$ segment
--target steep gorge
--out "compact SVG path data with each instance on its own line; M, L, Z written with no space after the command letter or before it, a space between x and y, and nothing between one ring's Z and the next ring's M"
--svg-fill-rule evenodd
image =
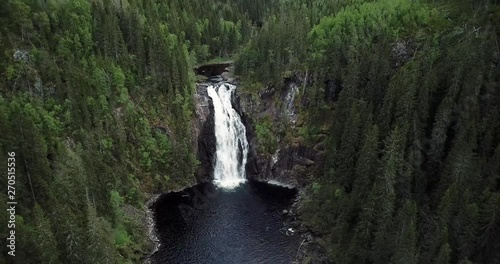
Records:
M160 196L150 202L149 208L154 212L150 217L155 220L155 237L158 244L150 259L155 263L164 263L165 260L190 262L203 260L212 263L232 263L236 260L245 261L254 261L259 259L276 263L289 263L303 258L303 251L312 239L306 228L298 222L291 206L299 197L289 196L297 190L296 178L288 175L297 162L297 153L289 152L273 159L283 165L268 172L262 169L259 159L268 162L259 151L258 147L247 143L247 139L253 143L257 142L251 118L243 111L238 87L223 81L219 83L221 76L207 76L214 81L199 84L195 95L196 119L194 130L198 131L198 157L201 162L198 173L200 184ZM298 90L292 88L292 92L285 95L286 102L284 114L293 118L293 98ZM233 210L243 204L249 207L243 213ZM232 236L228 243L219 241L220 237L228 236ZM204 242L192 243L193 236ZM203 234L210 231L212 234L210 240ZM274 205L276 199L280 200L280 206ZM264 200L257 197L262 195L268 197ZM287 161L280 161L289 154ZM299 248L298 244L300 239L304 239ZM255 219L251 220L250 215L255 215ZM203 231L196 226L204 226ZM239 243L231 243L232 239ZM268 241L276 241L268 245ZM179 229L185 230L178 234Z
M295 188L302 188L307 185L314 174L314 169L323 162L324 154L323 141L319 140L315 143L305 142L298 132L303 124L298 121L300 100L307 100L300 97L300 86L306 85L298 80L288 80L282 90L270 88L259 93L255 96L247 93L240 88L236 89L232 101L233 106L241 117L246 129L246 133L249 143L249 150L246 168L247 177L250 179L278 184ZM195 106L197 119L195 131L199 131L197 135L198 141L198 158L201 163L200 170L197 175L199 180L203 181L212 179L215 145L213 113L213 103L206 90L212 83L198 83L195 98ZM269 121L270 127L265 127L267 133L260 136L274 137L270 147L275 150L271 153L267 153L265 138L260 138L256 130L260 123ZM287 127L279 133L271 131ZM211 175L209 179L205 176Z
M135 0L99 1L77 0L9 0L0 2L0 159L7 160L7 153L16 152L17 228L16 262L22 263L139 263L148 252L144 232L145 222L153 232L153 207L161 211L162 192L190 205L204 219L187 231L213 246L211 236L196 228L207 224L213 229L219 222L245 236L250 229L259 231L247 241L260 250L267 248L262 239L284 238L286 245L291 232L301 243L294 259L309 263L394 263L403 264L500 263L500 121L500 53L499 46L500 10L498 1L445 0L427 1L389 0L351 1L184 0L180 1ZM214 199L193 199L214 180L218 147L214 103L206 89L221 82L237 85L230 103L241 118L249 145L246 167L247 183ZM295 187L299 194L283 201L270 196L267 187L276 185ZM238 256L241 247L225 244L220 256ZM0 178L0 202L7 204L7 177ZM295 243L275 250L280 260L290 260L280 252L296 251ZM251 212L265 212L260 225L251 225ZM0 264L13 261L5 247L1 248ZM154 204L146 220L142 211L146 200ZM5 224L0 225L0 239L5 241L9 233ZM231 151L231 163L241 165L240 157ZM0 223L7 222L11 216L2 209ZM199 246L208 257L216 247ZM218 229L216 238L224 237L224 230ZM0 162L0 170L7 171L6 162ZM242 208L234 199L254 209ZM245 256L263 257L251 251Z

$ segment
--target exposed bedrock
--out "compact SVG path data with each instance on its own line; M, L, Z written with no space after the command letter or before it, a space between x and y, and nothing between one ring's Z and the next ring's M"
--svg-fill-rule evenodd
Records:
M242 92L238 86L232 98L232 105L241 117L246 129L246 134L249 144L249 150L246 168L247 178L292 187L302 188L310 181L324 158L324 143L320 140L315 143L307 142L296 133L300 126L298 101L302 104L304 99L300 95L304 82L299 78L287 80L281 88L268 87L259 92L257 96ZM213 76L209 76L214 81L198 84L195 99L196 118L194 126L195 136L197 140L197 153L200 163L196 177L199 182L211 181L213 177L213 169L216 147L216 140L214 130L214 116L212 99L208 96L207 87L219 81L229 81L225 78L216 81ZM275 135L277 144L274 153L263 153L256 132L256 125L264 119L270 120L273 131L285 127L287 136Z
M247 136L250 147L246 170L248 178L301 189L317 174L317 169L324 160L324 144L321 139L313 143L306 143L303 138L298 135L297 130L300 125L298 119L299 111L297 105L300 95L301 80L297 79L289 80L279 89L271 87L265 89L256 96L242 93L236 89L233 105L240 114L247 129ZM274 130L285 128L287 136L281 135L275 135L277 143L276 150L273 154L260 152L259 142L255 129L257 123L263 119L270 120Z
M207 88L209 84L198 84L196 93L195 94L195 112L196 118L194 126L195 137L197 140L197 157L200 162L196 175L198 182L207 182L213 180L213 165L216 149L216 141L214 129L214 114L212 101L207 92Z

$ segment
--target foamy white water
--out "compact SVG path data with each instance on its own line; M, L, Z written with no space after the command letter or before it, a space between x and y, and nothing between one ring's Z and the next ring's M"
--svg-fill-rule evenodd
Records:
M223 188L231 189L246 181L245 168L247 160L248 148L248 142L246 138L246 130L239 115L232 106L231 101L232 94L236 86L226 83L222 83L215 86L211 85L207 88L208 94L212 99L214 107L214 113L216 145L216 163L214 169L214 180L215 184Z

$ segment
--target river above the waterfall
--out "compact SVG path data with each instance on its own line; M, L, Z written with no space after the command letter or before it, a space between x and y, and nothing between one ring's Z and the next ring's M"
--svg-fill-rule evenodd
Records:
M164 194L152 205L158 237L160 241L160 246L157 252L151 258L153 263L212 263L216 264L235 263L239 264L254 263L293 263L299 246L299 237L295 235L287 235L283 223L283 210L288 210L296 196L296 191L272 185L250 181L230 190L219 189L211 183L201 184L177 193Z

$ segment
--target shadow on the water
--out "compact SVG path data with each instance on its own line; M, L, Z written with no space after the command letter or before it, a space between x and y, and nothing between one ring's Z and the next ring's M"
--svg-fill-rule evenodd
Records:
M211 183L202 183L179 192L164 194L151 206L155 216L155 225L161 245L158 251L152 257L153 263L255 263L260 260L268 260L274 263L289 263L297 244L296 238L287 236L280 231L283 227L282 211L290 207L297 193L296 190L260 182L249 181L231 190L222 189Z

